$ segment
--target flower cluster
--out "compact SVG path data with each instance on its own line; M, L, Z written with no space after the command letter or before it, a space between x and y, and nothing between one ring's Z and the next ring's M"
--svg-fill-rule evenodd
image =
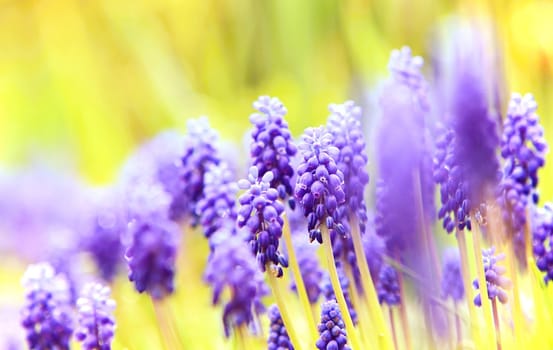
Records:
M460 256L458 250L455 248L450 248L443 253L443 262L441 288L442 297L446 298L450 297L453 301L457 302L462 300L465 294L462 276Z
M553 207L550 203L546 203L543 208L537 208L533 214L533 224L532 228L533 242L533 252L536 260L536 264L539 270L545 273L544 280L546 284L551 280L553 280Z
M113 315L113 311L115 307L115 301L110 298L110 288L97 283L90 283L85 285L81 296L77 301L77 305L79 316L79 328L76 329L75 335L76 339L82 343L83 349L88 350L110 350L115 330L115 320Z
M230 292L230 298L225 305L223 315L223 323L226 336L230 335L231 328L252 322L254 318L254 313L260 313L263 309L261 299L267 292L262 273L258 269L254 258L245 243L233 235L224 243L219 245L211 255L205 272L204 278L213 290L213 305L219 304L224 291L228 288Z
M500 302L504 304L509 300L505 289L509 289L511 285L510 280L503 276L507 270L504 267L497 265L497 262L503 260L506 256L503 254L495 255L495 247L490 247L492 248L483 250L482 255L484 266L486 282L488 293L488 298L491 300L499 299ZM474 304L480 307L482 303L480 292L474 299ZM475 289L479 289L479 283L477 278L473 282L473 286Z
M322 244L322 237L320 225L325 225L331 230L335 230L337 234L343 235L345 233L337 207L345 202L345 193L343 188L344 178L343 174L338 168L336 162L340 153L339 149L333 146L332 142L333 138L323 127L306 129L299 147L302 154L303 160L298 167L298 176L295 188L295 196L298 200L308 221L308 228L310 240L316 240Z
M316 343L317 350L349 350L350 348L347 344L347 336L344 323L337 303L333 300L322 303L321 320L317 328L320 336Z
M524 261L524 229L527 218L526 211L529 199L537 204L538 196L536 190L538 182L537 172L545 163L545 154L547 150L547 145L543 135L543 128L539 123L539 119L536 113L537 105L532 95L528 94L523 96L516 93L512 95L506 119L504 123L503 134L501 142L501 154L505 161L503 176L499 188L500 192L499 203L503 210L504 220L507 226L509 237L513 238L517 247L515 251L520 261Z
M69 349L70 341L73 331L72 320L69 313L69 294L67 280L61 275L57 275L51 265L47 263L42 263L34 265L30 265L27 269L22 279L22 283L25 289L25 304L21 312L22 324L26 331L27 342L30 349L37 349L41 350L52 349Z
M268 310L269 321L270 321L268 342L267 349L270 350L294 350L293 346L288 335L278 308L276 305L271 305Z
M217 165L210 166L205 174L204 181L204 194L198 203L196 209L196 213L199 217L205 236L209 239L213 233L228 225L235 222L237 217L235 202L235 196L238 189L236 184L233 180L233 175L224 161Z
M287 111L283 104L278 98L266 96L261 96L254 102L253 107L260 113L255 113L250 116L250 120L254 127L251 135L252 139L250 150L252 159L252 165L257 167L261 177L269 171L273 173L273 178L270 186L278 190L279 198L283 199L287 196L292 196L293 192L291 181L294 171L291 165L291 158L296 154L297 150L293 142L287 123L284 119Z
M400 287L397 273L395 269L388 265L384 265L381 269L379 273L379 277L378 282L376 287L379 301L381 304L385 303L390 306L397 305L401 303L400 292Z
M280 253L278 249L284 223L281 216L284 211L284 207L278 200L278 191L270 186L273 177L272 172L268 172L260 178L257 167L254 166L250 168L247 180L243 179L238 182L240 188L247 190L239 199L240 207L238 215L237 223L239 227L247 227L251 234L250 242L253 252L256 256L260 267L264 272L268 264L273 263L279 277L283 274L282 267L288 267L288 262L285 256Z

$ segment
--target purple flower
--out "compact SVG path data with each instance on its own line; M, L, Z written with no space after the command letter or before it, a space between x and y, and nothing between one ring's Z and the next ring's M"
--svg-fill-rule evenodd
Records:
M181 176L184 200L182 202L183 208L178 208L186 215L190 215L193 219L197 219L196 205L202 197L204 193L204 184L205 174L211 166L219 164L221 160L216 144L218 139L218 135L210 126L206 117L204 117L194 120L189 120L187 124L188 131L186 136L184 154L182 157L182 176Z
M503 134L501 142L501 154L505 161L503 175L499 187L500 194L498 199L503 211L503 215L507 228L509 237L514 239L516 248L515 252L519 261L525 265L525 253L524 230L526 222L526 209L530 197L534 204L539 200L536 190L538 180L537 171L544 166L547 149L547 145L543 135L543 128L539 123L539 118L536 113L537 105L532 95L528 94L524 96L516 93L512 95L506 119L504 123Z
M69 312L69 294L67 280L61 275L56 275L54 269L47 262L34 265L30 265L23 276L22 283L25 289L25 304L21 313L22 321L22 325L25 329L27 334L27 342L30 349L46 350L49 349L69 349L70 339L73 331L71 318Z
M287 110L278 98L272 98L268 96L261 96L254 102L253 107L260 112L250 115L250 121L254 125L254 129L251 134L252 139L250 150L252 161L252 165L258 168L261 178L270 170L273 174L273 178L271 181L271 187L277 189L281 199L292 195L291 177L295 174L291 164L291 158L296 154L297 150L294 144L286 121L284 120Z
M236 222L237 216L235 202L235 196L238 189L236 184L233 180L233 175L225 163L221 162L220 164L209 167L204 177L204 195L200 200L196 208L196 213L200 218L200 223L203 228L205 236L209 239L211 235L225 226L227 226L227 222Z
M497 265L497 262L503 260L506 256L503 254L495 255L495 248L491 247L490 249L484 249L482 253L486 281L488 292L488 298L491 300L498 298L500 302L504 304L509 300L505 289L509 289L511 285L510 280L503 276L507 270L504 267ZM479 292L474 299L474 304L481 307L481 295ZM478 278L473 281L473 287L478 290L479 288Z
M223 315L223 323L226 337L230 336L230 328L251 323L254 318L254 314L264 310L260 300L267 292L262 273L257 268L255 259L252 255L246 243L235 236L231 236L228 240L218 246L211 255L203 278L213 288L213 305L220 304L224 292L227 288L230 292L230 298L225 304Z
M270 323L269 335L268 340L268 350L295 350L291 342L286 330L278 308L277 306L273 304L269 308L268 312Z
M347 337L345 327L340 310L336 301L332 300L322 304L321 316L321 320L317 328L320 336L316 343L317 350L349 350L350 348L347 344Z
M546 203L543 208L538 208L534 210L532 224L533 246L533 251L537 266L539 270L545 273L544 280L546 284L551 280L553 280L553 207L550 203Z
M357 313L352 303L350 295L350 282L343 269L339 263L336 267L339 277L339 281L342 289L343 295L347 305L349 313L351 317L354 324L356 325L358 321L357 317ZM326 300L336 300L336 298L329 274L325 274L322 284L322 291Z
M274 264L270 268L275 268L277 276L281 277L283 273L282 267L288 267L288 262L285 256L279 252L279 240L282 235L283 224L283 220L281 216L284 211L284 207L278 200L278 191L270 186L273 177L272 172L268 172L260 179L257 167L254 166L250 168L248 179L243 179L239 181L239 187L248 190L239 198L240 208L238 215L237 223L239 227L247 227L251 235L250 241L252 252L256 255L258 263L263 272L268 264Z
M464 297L465 292L463 283L460 258L458 249L454 248L449 248L444 252L443 257L442 279L441 284L442 297L445 298L451 297L452 300L456 302L461 301Z
M113 315L113 311L115 307L115 301L110 298L110 288L97 283L88 283L84 288L80 298L76 301L79 315L79 327L75 333L76 339L82 343L83 349L88 350L107 350L111 349L111 343L114 335L115 327L115 320Z
M337 234L345 234L344 228L340 221L338 206L345 202L345 193L343 188L344 180L343 174L338 168L336 162L341 151L332 144L333 140L332 135L323 128L324 127L306 129L299 148L303 156L303 160L298 167L298 176L295 188L295 197L299 202L308 221L308 228L310 240L316 240L322 244L322 236L319 226L324 223L330 230L336 230Z
M384 265L381 269L379 273L379 277L378 282L376 287L379 301L381 304L384 303L388 304L390 306L397 305L401 303L399 282L397 273L395 269L388 265Z
M296 255L301 274L307 293L310 303L315 304L318 300L322 291L320 282L324 275L324 273L319 263L315 246L304 241L305 237L297 237L294 241L294 246L296 250ZM291 286L292 290L297 291L296 283L292 279Z

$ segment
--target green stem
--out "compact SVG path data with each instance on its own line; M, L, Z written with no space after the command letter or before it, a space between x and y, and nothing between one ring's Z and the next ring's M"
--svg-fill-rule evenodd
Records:
M361 281L368 310L372 323L374 324L378 333L378 340L381 349L391 348L389 329L386 326L383 314L377 296L373 281L368 268L366 256L362 244L358 221L355 215L350 216L350 222L352 237L357 264L361 275Z
M496 346L497 350L501 350L502 349L500 331L499 319L498 315L496 299L494 298L491 303L492 305L494 323L496 336Z
M324 223L321 227L323 241L323 245L327 261L328 269L330 273L330 277L335 296L345 323L347 335L351 343L353 350L362 350L361 343L355 330L345 299L339 280L338 273L336 269L332 246L329 231Z
M352 298L353 306L357 312L358 318L358 325L361 330L361 341L363 342L364 348L373 349L377 348L377 344L373 343L374 338L371 336L370 319L368 311L368 308L364 307L361 296L360 295L358 289L355 284L355 280L352 271L351 265L347 263L342 258L342 262L345 267L345 270L348 280L352 282L349 283L349 293Z
M313 347L318 336L315 320L313 316L311 304L309 301L306 288L303 280L293 245L292 240L289 223L287 218L284 214L283 219L284 219L283 234L286 247L289 257L289 263L292 270L293 276L296 283L296 288L307 320L310 333L310 339L309 346Z
M280 285L282 279L278 279L271 270L270 267L267 267L267 272L269 284L274 295L278 307L282 317L283 322L292 343L295 349L302 350L304 348L300 342L290 314L288 310L286 301Z
M470 296L472 289L472 285L470 281L470 275L466 240L464 231L460 230L456 226L456 237L458 244L459 251L461 260L461 270L466 297L470 320L470 326L471 332L476 344L479 344L479 340L478 321L474 304Z

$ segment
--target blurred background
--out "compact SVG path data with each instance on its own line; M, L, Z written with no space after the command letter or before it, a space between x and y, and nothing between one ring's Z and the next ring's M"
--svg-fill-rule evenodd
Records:
M184 129L188 118L206 115L223 138L241 144L244 133L249 127L248 117L252 112L251 104L260 95L278 96L289 110L287 119L296 137L306 127L325 123L328 103L353 99L365 106L367 117L376 114L371 108L376 86L387 73L387 63L391 49L407 45L426 60L425 73L431 79L432 40L443 23L456 17L475 16L488 18L492 21L502 55L499 61L505 73L505 94L515 91L534 94L549 143L553 144L553 82L551 78L553 51L553 2L520 0L461 1L407 0L268 0L132 0L0 0L0 168L9 171L39 163L57 171L72 173L92 184L106 184L113 181L126 157L143 141L165 128ZM22 267L12 268L5 256L0 277L4 300L20 295L19 278ZM70 187L73 177L59 179L59 173L46 174L58 179L39 183L31 177L21 182L30 186L11 190L34 192L39 187L61 182ZM540 191L545 200L553 199L553 186L542 180ZM553 177L553 166L540 172L543 180ZM196 270L199 278L203 264L199 256ZM218 323L218 312L205 317ZM133 329L135 320L127 320L127 329ZM0 217L10 204L0 206ZM196 319L190 318L185 324L192 325Z

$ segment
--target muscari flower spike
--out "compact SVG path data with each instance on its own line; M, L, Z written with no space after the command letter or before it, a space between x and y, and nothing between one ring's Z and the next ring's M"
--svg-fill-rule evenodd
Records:
M224 291L228 288L230 292L230 298L225 304L222 318L224 327L225 335L229 337L231 328L244 324L249 325L254 319L254 315L264 310L260 299L268 293L263 276L257 267L255 259L249 250L247 244L236 236L232 236L216 248L210 257L204 276L205 281L213 288L213 305L220 304Z
M170 200L160 185L143 184L135 188L134 200L128 203L131 220L128 226L128 234L131 240L126 249L125 256L129 269L129 280L133 282L138 293L147 292L155 299L161 299L174 291L174 282L177 246L180 232L178 225L168 218Z
M443 262L441 288L442 296L444 299L450 298L455 302L461 301L464 297L465 292L462 277L460 256L457 248L448 248L443 255Z
M39 263L28 267L22 279L22 283L25 289L25 304L21 314L22 319L21 323L26 331L26 338L30 349L43 350L53 349L68 350L70 345L70 339L73 332L72 321L69 311L69 296L68 283L62 275L57 275L51 265L47 263Z
M268 313L270 324L267 350L294 350L293 346L285 328L280 312L277 306L273 304L268 308Z
M294 175L294 171L291 165L291 158L296 154L297 149L292 139L288 125L284 118L287 112L286 108L278 98L266 96L261 96L253 103L253 107L260 113L255 113L250 116L250 122L254 125L254 129L251 134L252 139L250 149L252 161L252 165L257 167L261 177L269 171L273 173L273 178L270 186L278 190L279 198L284 199L288 196L293 196L293 189L291 183L291 179ZM290 202L291 207L294 207L293 198Z
M343 269L339 263L336 267L338 272L339 280L345 301L350 315L353 323L356 325L358 321L357 314L350 297L350 282ZM329 275L325 274L323 279L322 286L322 292L324 296L326 301L336 300L336 296Z
M324 275L324 272L319 263L316 253L316 247L312 245L302 239L298 237L294 241L294 247L296 250L296 255L301 274L306 290L309 301L312 304L317 303L322 291L320 282ZM291 285L291 289L297 292L297 287L295 281L292 280Z
M181 178L184 195L187 201L183 201L185 208L181 208L182 211L193 219L192 224L196 224L198 219L196 206L204 194L204 185L205 174L211 166L219 164L221 160L217 146L218 136L215 130L210 127L207 117L200 118L187 121L187 130L184 153L182 157L182 173Z
M275 188L271 187L271 182L273 178L272 172L268 172L260 178L258 168L254 166L249 169L248 179L241 179L238 184L240 188L247 191L239 197L239 202L241 206L238 213L237 223L239 227L247 227L251 235L250 242L252 251L256 256L259 265L263 272L266 270L267 264L273 264L269 267L276 269L276 275L280 278L283 274L282 267L288 267L288 262L286 257L279 252L279 240L282 235L283 225L282 213L284 212L284 206L278 200L278 192Z
M536 265L541 272L545 273L544 281L547 285L553 278L553 205L550 203L546 203L543 208L536 208L533 213L532 227L533 245L533 251L536 262Z
M337 303L333 300L322 303L321 320L317 328L320 336L316 343L317 350L351 350L347 343L347 336L344 323Z
M538 181L537 171L545 165L545 155L547 151L547 145L543 135L544 131L539 122L539 118L536 113L537 105L531 94L522 95L514 93L511 98L507 115L504 125L501 143L501 154L505 161L503 175L499 187L499 203L503 211L503 217L507 227L509 237L513 237L515 244L515 252L519 261L525 263L525 253L524 230L527 218L526 211L530 199L535 205L538 201L537 187Z
M211 235L222 228L227 226L229 221L235 222L237 218L235 200L235 196L238 189L237 185L233 180L233 175L226 163L222 162L218 165L211 165L204 176L204 196L200 200L196 208L196 213L203 228L205 237L209 239Z
M304 216L307 217L310 241L316 240L322 244L322 237L320 226L324 224L332 231L342 236L345 232L337 207L346 201L343 187L344 181L344 175L338 168L336 162L340 153L339 149L334 146L332 135L323 127L306 129L299 146L303 159L298 168L298 176L295 188L295 197L303 209Z
M503 267L496 264L498 262L505 259L505 255L501 254L495 255L495 247L491 247L491 248L483 250L482 255L488 293L488 299L493 300L498 299L503 304L507 303L508 299L507 293L504 289L508 289L512 286L510 280L503 276L507 270ZM480 292L474 299L474 304L478 306L482 305ZM479 288L478 278L473 281L473 287L478 290Z
M84 286L81 296L77 301L77 306L79 317L78 321L79 325L75 332L75 336L78 341L82 343L83 349L88 350L110 350L115 330L115 319L113 315L113 311L115 307L115 301L110 298L110 288L97 283L89 283Z
M383 265L379 273L379 277L378 282L376 287L379 301L381 304L385 303L391 306L401 304L400 289L398 277L396 270L392 267L388 265Z

